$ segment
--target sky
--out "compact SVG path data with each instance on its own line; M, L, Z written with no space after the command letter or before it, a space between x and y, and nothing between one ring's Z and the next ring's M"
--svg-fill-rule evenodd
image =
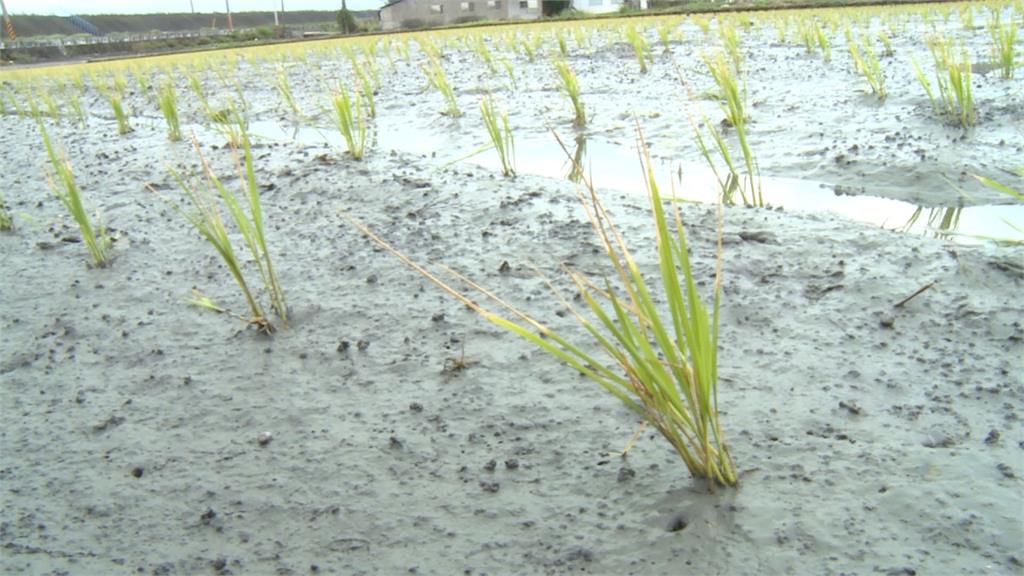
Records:
M10 14L53 14L57 15L115 13L122 14L135 13L190 12L193 4L196 12L224 12L226 0L3 0ZM342 0L228 0L232 12L273 10L276 6L279 10L283 1L285 10L335 10L340 8ZM385 3L381 0L346 0L347 8L358 10L378 8Z

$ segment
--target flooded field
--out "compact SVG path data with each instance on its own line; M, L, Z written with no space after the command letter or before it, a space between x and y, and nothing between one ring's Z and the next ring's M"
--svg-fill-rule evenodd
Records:
M1000 34L1021 27L1021 2L974 2L923 6L652 17L414 33L0 73L5 177L0 192L14 229L0 232L0 387L2 408L0 572L14 574L395 574L663 574L1017 574L1024 561L1020 484L1024 365L1024 207L994 184L1024 190L1024 86L1013 39L1009 68L1001 64ZM349 213L418 262L451 265L566 335L586 342L586 332L550 293L545 278L565 289L562 264L598 279L610 269L577 198L582 172L596 186L644 274L659 272L636 127L640 126L656 179L681 207L699 290L712 290L718 247L717 203L722 200L722 294L718 368L721 421L740 475L739 487L709 491L650 426L623 456L639 425L636 415L581 374L487 323L373 244L338 214ZM266 316L255 314L215 249L178 210L212 173L231 194L259 196L267 244L289 311L270 303L272 290L252 289ZM70 173L99 238L109 238L106 266L95 266L81 228L58 197ZM232 227L227 235L250 279L261 271ZM494 106L502 158L481 116L481 103ZM252 178L239 171L244 137L251 142ZM55 162L47 155L42 132L54 143Z

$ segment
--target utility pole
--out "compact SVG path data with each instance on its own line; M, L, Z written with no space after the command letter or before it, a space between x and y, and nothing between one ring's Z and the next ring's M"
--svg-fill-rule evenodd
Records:
M3 0L0 0L0 8L2 8L2 15L4 31L11 42L16 41L16 34L12 23L7 11L6 6Z
M225 3L227 15L227 20L228 28L229 32L233 31L232 17L229 4L229 0L225 0Z
M190 0L190 9L192 14L196 13L195 12L194 8L194 4L193 0Z

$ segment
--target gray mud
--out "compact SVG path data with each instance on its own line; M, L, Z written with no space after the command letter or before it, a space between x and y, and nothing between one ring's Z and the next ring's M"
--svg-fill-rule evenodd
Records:
M168 143L159 122L137 121L135 132L119 138L110 119L92 118L89 131L52 126L67 149L82 188L118 235L110 268L87 269L84 249L41 175L44 153L32 120L0 116L6 200L17 217L16 232L0 234L0 405L3 413L0 518L0 572L11 574L669 574L1016 574L1022 570L1022 411L1024 340L1024 249L954 243L876 228L830 214L726 208L720 363L722 420L741 474L740 488L709 492L649 429L626 457L618 456L638 424L635 416L595 385L509 334L494 329L370 243L336 214L343 208L417 260L449 263L570 335L584 338L530 267L557 279L561 261L593 275L607 270L569 181L528 175L506 180L490 169L460 163L442 167L432 155L374 148L358 163L324 143L259 142L254 149L270 245L293 312L292 329L270 337L183 302L194 285L231 308L244 304L211 248L143 186L175 193L164 163L195 167L189 143ZM401 87L381 89L380 116L446 127L457 121L437 116L436 93L421 94L421 78L403 68ZM603 197L644 269L657 271L647 207L640 193L608 191ZM688 204L684 209L698 276L708 290L714 272L715 208ZM644 84L669 71L664 65L639 78L626 54L599 50L582 83L606 76L611 96L615 73ZM630 139L628 124L593 96L595 130L617 130ZM200 144L220 175L231 174L231 155L214 136ZM245 88L256 111L277 99L271 87L253 83ZM890 130L930 139L927 114ZM662 117L645 123L657 144L675 105L661 99ZM567 111L548 81L534 80L560 120ZM867 135L841 120L836 149ZM894 96L884 106L926 107L910 96ZM948 174L959 169L938 153L929 161ZM931 282L934 286L898 308L894 305ZM874 166L901 158L878 151ZM759 110L761 127L779 121ZM818 130L801 119L795 130ZM917 186L907 196L932 194Z

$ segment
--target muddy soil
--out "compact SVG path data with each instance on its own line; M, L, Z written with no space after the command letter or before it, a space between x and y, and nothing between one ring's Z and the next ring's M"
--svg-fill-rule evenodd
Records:
M1022 570L1024 335L1024 247L963 244L888 230L827 213L725 208L720 397L723 424L742 477L740 487L709 492L650 429L624 458L618 455L639 425L636 416L594 384L511 335L491 327L369 242L337 215L344 209L417 260L448 263L577 339L586 340L532 268L559 282L561 262L597 277L608 270L569 181L521 173L516 178L451 158L482 143L473 84L458 82L464 119L442 117L440 96L424 89L415 62L396 61L393 73L382 55L377 126L407 126L406 146L386 146L384 130L361 162L326 141L258 140L254 151L271 249L292 310L292 327L267 338L235 320L184 304L193 286L241 313L244 302L211 248L147 188L177 194L166 165L195 168L198 158L188 142L169 143L156 111L137 94L135 132L119 137L97 94L88 130L50 122L50 130L64 143L83 190L118 237L110 267L90 269L76 231L42 178L44 153L34 122L11 114L0 118L7 202L16 218L16 231L0 234L0 405L3 413L0 518L0 571L11 574L568 574L1016 574ZM764 172L834 182L938 206L951 198L928 174L1005 165L1018 157L1024 136L1006 127L1023 109L1019 85L979 79L980 127L963 135L930 115L928 101L893 78L892 95L882 106L859 94L837 51L830 66L802 55L802 47L761 45L747 50L754 70L761 55L777 55L794 76L769 71L749 79ZM674 69L661 61L641 76L630 53L615 45L573 57L586 90L593 121L587 132L632 143L630 103L636 106L656 155L689 145ZM550 64L520 61L519 92L502 95L518 130L570 129L568 105L555 90ZM644 270L657 271L646 198L635 190L604 190L603 197ZM689 204L683 209L701 289L709 291L715 268L715 208ZM242 60L238 65L253 121L290 122L276 92ZM316 110L315 78L335 76L344 57L315 54L289 67L301 103ZM240 188L223 136L196 124L202 152L230 187ZM844 78L811 100L781 89L811 67L831 73L799 81ZM453 76L474 70L481 87L502 82L465 53L452 50ZM898 147L901 138L927 148L923 159ZM845 170L832 156L862 150ZM773 77L779 96L754 86ZM616 171L639 173L639 164L624 161ZM822 148L812 154L787 154L802 145ZM680 59L695 47L674 46ZM198 119L194 102L182 114Z

